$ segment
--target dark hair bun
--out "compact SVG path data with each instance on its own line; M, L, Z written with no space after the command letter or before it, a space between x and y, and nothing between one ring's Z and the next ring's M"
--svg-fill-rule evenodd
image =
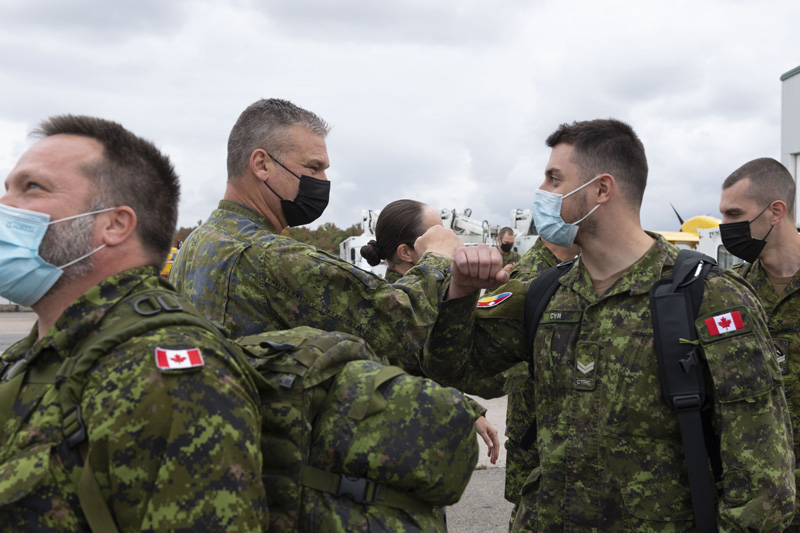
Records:
M367 244L361 247L360 252L361 256L364 257L371 266L377 266L381 261L386 258L381 249L380 245L374 240L370 240Z

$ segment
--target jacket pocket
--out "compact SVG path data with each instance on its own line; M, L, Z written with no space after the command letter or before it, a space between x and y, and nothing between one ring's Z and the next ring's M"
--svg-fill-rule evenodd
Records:
M50 443L30 448L15 456L0 466L0 508L8 506L33 493L50 476Z
M626 530L657 528L652 522L686 522L686 528L690 527L693 515L690 490L685 479L675 478L668 479L655 479L642 482L631 482L622 488L622 497L626 513L625 520Z

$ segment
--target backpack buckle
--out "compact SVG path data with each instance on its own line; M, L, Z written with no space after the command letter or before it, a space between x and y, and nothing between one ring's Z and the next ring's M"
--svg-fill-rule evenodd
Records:
M337 496L347 496L357 503L362 504L373 504L377 501L378 491L378 485L371 481L365 478L358 478L341 475ZM372 489L370 498L370 489Z
M13 363L9 363L4 361L2 367L0 367L0 376L2 376L4 381L10 381L20 373L26 369L28 361L24 358L18 360Z
M172 312L183 311L184 309L175 297L171 295L164 294L155 297L147 296L137 299L133 305L135 311L142 316L150 316L155 315L163 311L166 312ZM172 302L167 302L164 298L168 296ZM149 305L142 306L145 302Z
M673 408L679 412L685 412L697 410L701 407L701 399L699 394L689 394L685 395L673 396Z
M66 440L67 448L72 449L87 438L86 426L83 420L81 406L77 404L65 410L62 425L62 432Z

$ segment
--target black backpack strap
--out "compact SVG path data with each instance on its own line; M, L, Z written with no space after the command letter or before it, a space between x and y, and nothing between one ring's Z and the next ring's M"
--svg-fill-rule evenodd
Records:
M529 287L526 295L524 311L524 322L528 340L528 362L532 364L533 347L533 340L541 318L550 300L559 287L558 280L571 269L577 259L572 259L549 268L535 278ZM531 376L534 369L530 364Z
M704 289L704 279L709 270L715 263L713 259L691 250L680 250L672 275L655 283L650 292L650 304L662 392L666 403L677 412L686 462L696 527L699 532L717 531L715 502L716 490L708 469L708 452L702 411L707 401L702 367L704 356L694 323L698 313Z
M542 315L552 297L559 287L559 279L571 269L576 260L572 259L549 268L537 277L531 284L526 294L524 313L524 321L528 342L528 351L527 358L531 377L533 377L534 368L533 363L533 341ZM534 417L520 442L520 447L524 450L529 450L536 439L537 429Z

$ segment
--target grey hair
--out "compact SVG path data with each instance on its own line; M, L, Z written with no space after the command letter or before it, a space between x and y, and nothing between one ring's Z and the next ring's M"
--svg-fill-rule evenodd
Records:
M289 130L293 126L301 126L325 138L331 128L322 118L286 100L272 98L258 100L246 108L241 114L229 134L227 164L228 180L233 180L245 175L251 155L255 149L263 149L278 157L287 146Z

